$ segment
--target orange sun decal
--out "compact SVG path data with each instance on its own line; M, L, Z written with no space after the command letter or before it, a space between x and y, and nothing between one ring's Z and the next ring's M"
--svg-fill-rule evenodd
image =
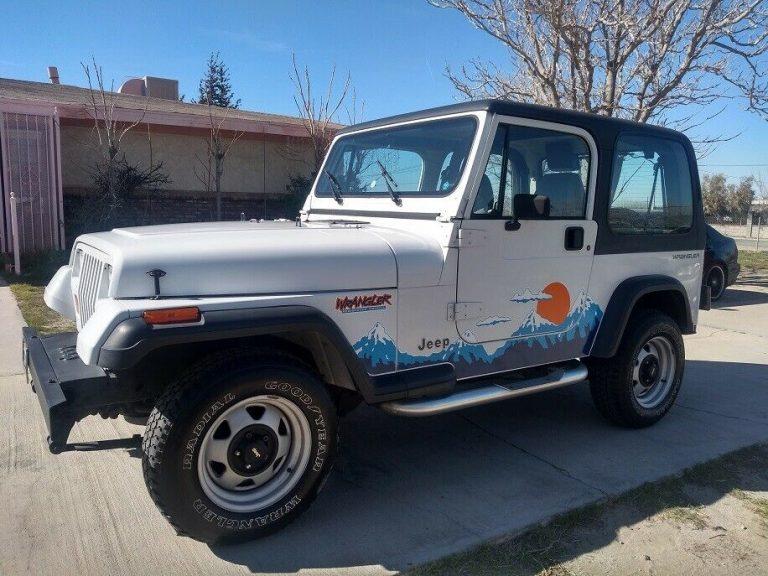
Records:
M570 309L570 295L566 286L559 282L553 282L546 286L542 291L552 297L548 299L538 301L536 305L536 313L543 318L555 324L560 324L565 321Z

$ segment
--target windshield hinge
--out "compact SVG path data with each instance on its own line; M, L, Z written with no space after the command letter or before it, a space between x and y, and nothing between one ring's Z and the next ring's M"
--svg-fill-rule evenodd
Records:
M436 221L443 223L451 223L460 222L464 220L464 218L460 216L450 215L442 213L436 217Z

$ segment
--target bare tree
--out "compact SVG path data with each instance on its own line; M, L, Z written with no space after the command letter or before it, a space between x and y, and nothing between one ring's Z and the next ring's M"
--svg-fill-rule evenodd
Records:
M757 190L757 199L764 200L768 201L768 183L766 182L762 173L758 173L755 177L755 183Z
M353 86L349 99L349 104L345 106L346 121L348 125L353 125L361 122L364 120L365 112L365 100L358 98L356 89Z
M216 220L222 220L222 193L221 186L225 165L225 159L234 145L244 133L222 130L232 108L218 108L208 100L207 108L209 121L209 133L205 141L205 153L203 157L196 155L199 164L194 170L196 177L204 185L206 192L215 192L216 204Z
M93 76L92 78L90 65L81 62L88 84L90 104L87 111L94 121L94 130L97 136L98 142L106 160L111 161L115 159L120 152L120 147L124 136L142 122L147 110L149 101L145 97L145 103L138 119L132 122L121 122L116 119L115 108L120 96L114 89L114 81L111 82L109 90L105 88L103 71L92 56Z
M477 28L504 44L510 59L503 65L477 59L463 66L459 72L447 69L446 74L460 92L470 98L490 96L572 109L689 129L701 124L712 117L701 118L700 109L735 98L743 99L748 108L768 117L768 87L764 57L768 49L768 4L764 0L426 0L433 6L458 10ZM669 112L682 106L694 106L681 115L670 116Z
M114 92L114 82L106 89L103 71L92 56L91 66L81 62L89 87L89 102L85 110L93 120L98 150L101 157L90 170L91 175L97 195L93 202L84 202L81 212L76 216L77 224L85 230L110 227L128 222L122 211L126 200L138 189L156 190L161 185L170 183L169 177L163 170L163 162L154 162L149 128L147 124L147 140L149 148L149 165L145 168L138 164L128 162L121 147L124 137L143 122L149 102L147 97L137 119L132 121L119 120L117 111L121 94Z
M340 91L336 91L336 66L333 67L325 94L316 99L313 88L309 70L306 66L300 72L295 55L292 55L293 72L291 78L295 86L296 93L294 97L294 101L312 142L313 150L313 171L316 173L322 163L326 152L338 128L334 123L337 115L349 98L351 87L351 77L348 73ZM350 107L345 108L348 119L352 122L358 121L365 104L357 99L356 94L353 90Z
M719 173L714 174L705 174L701 183L703 207L705 215L710 220L720 222L727 213L728 207L728 188L725 174Z
M735 222L745 223L748 214L756 193L754 184L755 180L754 176L747 176L741 178L738 184L730 184L728 187L727 205L729 214Z

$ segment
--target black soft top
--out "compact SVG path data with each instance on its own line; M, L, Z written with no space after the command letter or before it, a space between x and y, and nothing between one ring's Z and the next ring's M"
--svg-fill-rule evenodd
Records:
M395 123L432 118L438 116L467 112L483 111L506 116L511 116L571 125L582 128L590 132L597 142L598 147L612 148L618 132L646 133L682 141L690 146L687 137L679 132L668 128L589 113L538 105L495 99L486 99L465 102L393 116L349 126L340 131L339 135L363 129L381 127Z

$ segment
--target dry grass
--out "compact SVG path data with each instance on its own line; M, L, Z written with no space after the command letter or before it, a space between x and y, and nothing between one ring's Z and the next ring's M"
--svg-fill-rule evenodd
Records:
M10 273L3 274L3 278L9 285L16 299L23 316L28 325L45 334L74 330L74 323L47 307L43 300L45 286L60 266L66 263L68 254L64 252L47 252L28 259L24 262L24 272L20 277Z
M751 510L760 517L768 525L768 499L758 497L754 495L739 489L735 489L730 493L735 497L748 505Z
M692 505L687 507L683 506L673 507L668 509L660 515L661 519L669 521L678 525L689 525L696 529L701 530L708 526L706 519L701 506Z
M768 272L768 252L764 251L757 252L745 250L740 250L738 257L739 262L743 270L754 272Z
M681 475L656 482L645 484L620 496L602 501L558 516L544 525L536 526L516 536L487 543L465 552L453 555L412 569L408 575L441 576L453 575L492 576L532 575L543 576L563 576L571 574L567 562L592 551L590 540L596 540L604 544L614 541L622 528L648 519L681 527L692 528L697 531L709 528L704 502L696 494L704 493L722 495L731 494L746 503L746 514L753 513L768 521L768 501L748 493L740 488L751 483L768 481L764 463L768 457L768 444L744 449L686 470Z

